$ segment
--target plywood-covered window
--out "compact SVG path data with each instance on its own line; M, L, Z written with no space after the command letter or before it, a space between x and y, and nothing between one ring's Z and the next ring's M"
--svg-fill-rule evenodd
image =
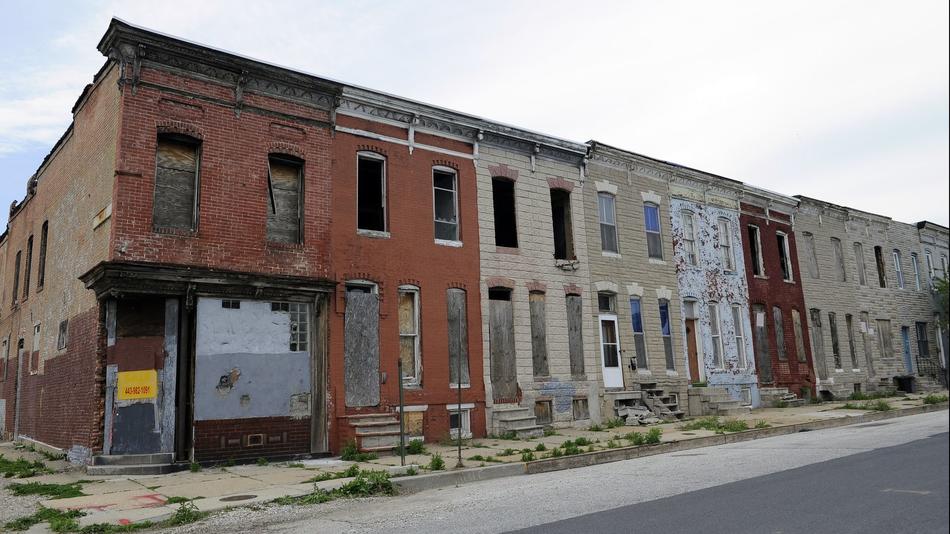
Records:
M449 377L451 386L468 386L471 382L470 378L467 328L467 295L465 290L456 288L449 288L446 293L447 298Z
M803 232L804 253L807 264L809 275L812 279L820 279L820 272L814 235L809 232Z
M839 238L830 238L833 258L833 262L835 269L835 281L843 282L847 280L842 244Z
M845 317L846 321L846 325L849 353L852 365L852 369L857 369L858 365L855 342L854 333L853 316L847 313Z
M894 354L893 345L891 326L890 320L879 319L877 322L877 330L879 346L883 358L893 358Z
M492 203L493 207L495 244L500 247L518 248L518 236L516 220L515 182L504 178L492 178Z
M529 293L529 310L532 352L533 376L538 377L544 377L549 376L548 357L546 335L545 302L545 293L538 291L533 291Z
M585 371L583 331L583 319L582 296L574 294L567 294L566 299L568 336L570 367L572 376L579 376L584 375Z
M686 210L682 210L680 216L681 218L683 255L688 265L695 266L698 264L698 258L696 240L696 231L695 216L693 212Z
M420 385L421 373L420 331L419 290L416 286L401 286L398 291L398 311L400 354L400 359L402 371L402 378L405 384L412 386Z
M9 336L0 341L0 357L3 357L2 364L2 368L0 368L0 381L5 381L8 375L9 357L10 350L9 343Z
M648 257L654 259L663 259L660 214L659 206L653 203L644 203L644 222L647 241Z
M631 323L633 335L637 369L648 370L648 361L646 349L645 336L643 325L642 305L640 297L634 296L630 300Z
M823 378L827 373L826 362L824 350L824 344L822 320L820 310L812 308L809 312L811 323L810 337L812 342L813 352L813 356L817 359L816 364L816 370Z
M570 192L562 189L551 189L550 193L554 246L554 258L561 260L572 260L576 259L573 239L572 216Z
M788 357L785 338L784 321L783 313L780 307L774 305L772 310L773 316L773 325L778 359L782 361L787 361Z
M619 253L619 248L616 219L616 197L610 193L600 192L598 195L598 211L601 235L602 252Z
M345 402L347 407L378 406L380 398L379 323L379 300L376 286L370 283L355 282L346 284L345 292L344 341L344 368Z
M447 167L434 167L433 172L433 182L434 224L435 238L447 241L459 241L458 191L457 174L455 170Z
M48 236L49 222L45 220L41 227L40 250L39 248L38 267L37 286L40 290L45 286L46 265L46 261L48 242Z
M713 353L713 366L718 369L723 368L723 343L721 335L721 326L718 303L713 302L708 304L708 309L710 328L710 334Z
M859 284L863 286L867 286L866 264L863 249L863 245L858 242L854 242L854 253Z
M303 184L303 161L287 156L280 156L272 155L268 161L268 176L269 208L267 220L267 241L279 243L301 243Z
M765 267L762 253L761 234L759 227L750 224L747 229L748 231L748 235L753 274L755 276L765 276Z
M771 377L770 344L767 329L767 313L765 305L758 303L754 303L751 307L753 318L753 346L760 376L763 381L768 381ZM768 373L768 380L766 376Z
M807 360L804 338L803 329L800 312L796 309L792 309L792 318L794 334L794 338L797 358L798 362L805 363Z
M357 157L357 229L363 230L383 232L387 230L386 214L387 204L387 197L386 160L383 156L372 152L360 152Z
M875 246L874 249L875 261L878 277L879 287L886 288L887 284L885 267L885 263L882 246Z
M717 220L718 238L718 243L721 266L724 271L730 272L735 270L735 263L732 242L732 224L727 218L721 218Z
M790 253L788 237L785 233L777 232L776 237L780 264L783 280L788 281L793 281L793 271L790 257Z
M831 337L833 357L835 369L842 369L842 360L837 326L836 315L834 312L828 312L828 319L829 329Z
M155 186L153 204L153 225L155 229L195 230L197 222L200 149L200 144L196 139L175 135L161 135L157 140Z

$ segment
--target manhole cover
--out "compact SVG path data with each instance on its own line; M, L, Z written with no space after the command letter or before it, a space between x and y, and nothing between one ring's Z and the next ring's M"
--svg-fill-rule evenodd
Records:
M257 497L256 495L252 495L248 494L249 495L237 495L226 497L221 498L220 501L226 502L230 502L241 501L252 499Z

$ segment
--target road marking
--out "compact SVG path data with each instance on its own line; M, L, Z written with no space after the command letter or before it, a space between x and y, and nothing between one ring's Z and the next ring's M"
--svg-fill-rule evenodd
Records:
M880 491L884 492L903 493L922 495L928 495L932 493L931 491L917 490L911 490L897 489L888 488Z

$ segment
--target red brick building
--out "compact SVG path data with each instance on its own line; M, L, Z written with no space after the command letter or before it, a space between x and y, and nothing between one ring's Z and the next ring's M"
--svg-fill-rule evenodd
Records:
M751 316L756 368L760 386L784 388L800 397L811 397L814 383L814 373L807 321L807 313L801 283L797 249L792 224L792 215L797 204L796 200L746 186L740 208L740 221Z

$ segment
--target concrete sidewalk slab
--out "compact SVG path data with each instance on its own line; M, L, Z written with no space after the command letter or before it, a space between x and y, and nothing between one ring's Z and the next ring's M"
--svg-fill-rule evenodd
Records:
M166 505L157 507L120 510L109 510L88 514L77 519L81 528L89 525L105 523L115 525L126 525L148 521L156 522L171 516L178 509L178 505Z
M162 494L142 488L132 491L125 491L61 499L46 500L41 502L44 507L65 510L75 509L91 513L98 511L112 511L163 506L166 499Z
M171 485L160 486L154 491L169 497L182 497L194 499L198 497L209 498L245 492L251 492L260 490L269 486L268 483L246 477L232 476L231 477L195 483L184 482Z

